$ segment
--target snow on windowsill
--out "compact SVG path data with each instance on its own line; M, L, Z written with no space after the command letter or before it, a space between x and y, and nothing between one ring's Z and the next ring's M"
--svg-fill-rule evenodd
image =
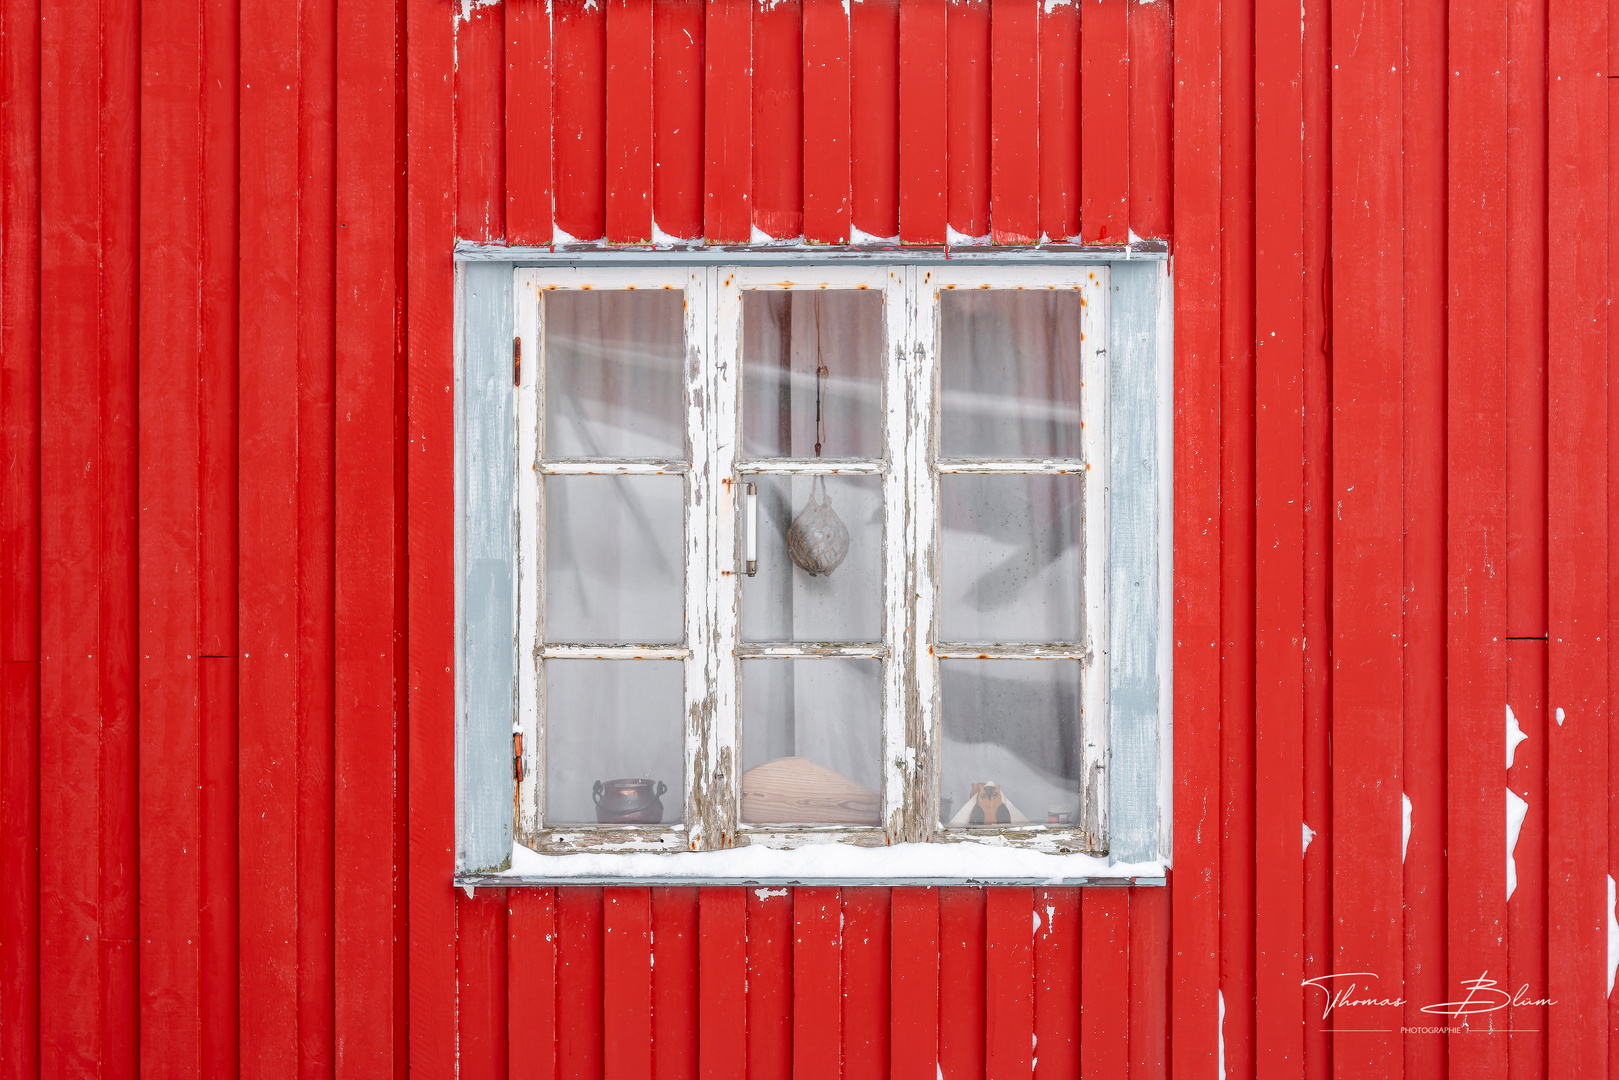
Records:
M799 882L867 882L875 884L918 884L1015 882L1020 884L1161 883L1166 870L1163 862L1115 863L1104 857L1081 854L1054 854L999 845L992 842L908 843L873 848L827 842L783 850L756 844L722 851L659 853L584 853L545 855L515 843L510 869L498 874L471 875L458 881L466 886L657 880L661 882L780 884Z

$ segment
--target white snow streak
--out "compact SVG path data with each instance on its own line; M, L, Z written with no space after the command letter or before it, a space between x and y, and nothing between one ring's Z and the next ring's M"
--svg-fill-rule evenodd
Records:
M1608 943L1607 966L1607 994L1611 997L1614 985L1616 970L1619 970L1619 919L1616 919L1616 881L1610 873L1607 877L1607 933Z
M1564 709L1559 707L1555 711L1555 718L1559 728L1563 725L1565 718L1565 713Z
M1301 855L1306 854L1315 834L1313 830L1309 827L1307 823L1301 823L1302 827L1302 848Z
M1225 1080L1226 1075L1225 1062L1225 1051L1223 1026L1226 1012L1226 1008L1223 996L1223 991L1217 991L1218 999L1218 1072L1219 1080Z

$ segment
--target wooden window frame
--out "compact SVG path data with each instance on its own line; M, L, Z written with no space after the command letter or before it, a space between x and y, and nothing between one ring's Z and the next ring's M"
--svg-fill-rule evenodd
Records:
M812 250L764 262L600 257L506 267L506 323L524 360L509 410L517 468L511 468L513 579L509 644L514 656L507 724L522 732L523 780L513 788L507 772L505 836L543 853L718 850L742 844L788 848L834 843L876 846L909 840L1107 854L1110 848L1109 750L1120 726L1109 710L1109 685L1119 681L1106 644L1121 623L1108 598L1120 576L1110 563L1110 468L1119 451L1110 432L1113 270L1119 259L940 260L896 250L847 260ZM538 461L541 360L538 293L551 289L683 288L687 297L686 402L689 461ZM686 640L681 646L546 646L539 648L538 567L543 559L542 473L681 473L687 492ZM1085 474L1085 641L1055 645L937 641L938 482L942 473L1067 473ZM823 462L740 458L741 299L744 289L880 288L886 293L885 451L882 459ZM1079 289L1083 294L1084 455L1078 459L940 459L936 451L940 292L968 288ZM943 828L938 821L938 748L943 744L937 668L942 659L986 656L1075 658L1083 667L1084 820L1075 827ZM740 484L746 476L820 471L880 475L884 486L884 627L880 647L854 643L743 643L739 641ZM870 827L749 825L740 822L739 661L749 656L868 655L883 662L882 824ZM546 826L542 821L544 765L540 664L546 656L679 658L686 672L684 822L677 826ZM1130 858L1168 860L1169 551L1168 274L1163 260L1127 265L1137 286L1150 278L1155 295L1133 315L1151 322L1153 426L1146 462L1157 478L1151 542L1156 566L1153 731L1137 715L1128 741L1153 743L1148 784L1135 780L1125 807L1134 822ZM458 649L458 837L478 817L487 839L495 812L487 792L473 793L473 741L488 744L497 716L474 717L468 647ZM498 286L469 289L465 272L459 282L458 380L465 374L478 325L501 305ZM465 382L457 396L458 427L472 427L477 395ZM499 865L461 842L456 863L462 872ZM457 439L459 515L471 465L465 439Z

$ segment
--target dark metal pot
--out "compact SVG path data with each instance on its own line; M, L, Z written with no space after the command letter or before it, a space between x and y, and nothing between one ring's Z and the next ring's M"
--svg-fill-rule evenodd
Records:
M667 790L665 782L646 779L625 778L594 782L593 794L598 822L613 824L660 824L663 816L661 797Z

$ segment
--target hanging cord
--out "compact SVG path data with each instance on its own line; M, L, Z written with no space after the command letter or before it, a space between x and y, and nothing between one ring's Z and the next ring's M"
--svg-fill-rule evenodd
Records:
M825 381L829 373L824 361L822 346L820 314L821 314L821 294L816 292L814 302L814 316L815 320L817 369L816 374L816 441L814 445L816 459L822 457L822 447L825 440L825 422L823 406Z

